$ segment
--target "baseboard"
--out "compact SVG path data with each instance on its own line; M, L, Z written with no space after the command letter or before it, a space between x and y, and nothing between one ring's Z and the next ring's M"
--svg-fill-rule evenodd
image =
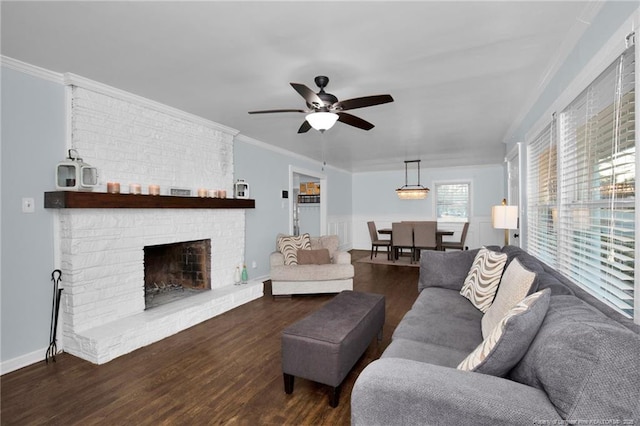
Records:
M0 363L0 375L3 375L19 369L36 363L45 360L45 356L48 348L47 347L40 349Z

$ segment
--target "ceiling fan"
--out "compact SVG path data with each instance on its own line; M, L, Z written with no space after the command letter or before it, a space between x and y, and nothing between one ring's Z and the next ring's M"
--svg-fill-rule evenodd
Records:
M394 101L390 94L368 96L339 101L337 97L324 91L329 82L329 78L325 76L317 76L314 80L320 90L317 94L304 84L294 83L289 83L306 101L307 109L278 109L272 110L250 111L249 114L295 112L307 114L306 119L298 129L298 133L305 133L313 127L322 132L330 128L337 121L365 130L373 129L373 124L344 111L392 102Z

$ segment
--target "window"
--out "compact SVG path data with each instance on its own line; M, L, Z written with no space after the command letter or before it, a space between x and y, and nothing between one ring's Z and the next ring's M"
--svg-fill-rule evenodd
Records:
M635 272L635 60L633 46L628 49L559 114L557 124L555 119L528 144L528 218L527 229L529 237L527 249L579 284L588 291L629 317L633 317Z
M556 225L557 219L557 151L554 128L554 123L550 123L528 146L527 155L528 172L527 193L528 234L527 249L529 253L536 256L548 264L554 265L557 245Z
M564 273L580 282L591 292L631 317L633 310L635 255L635 99L634 47L627 50L560 114L560 130L562 166L559 175L561 190L559 221L558 267Z
M454 222L457 221L464 222L468 221L470 214L470 183L466 182L458 183L444 183L436 184L436 203L437 219Z

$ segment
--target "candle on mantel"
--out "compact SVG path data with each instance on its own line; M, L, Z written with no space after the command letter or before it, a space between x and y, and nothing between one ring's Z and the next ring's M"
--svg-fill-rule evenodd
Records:
M141 194L141 185L139 184L130 184L129 187L129 193L132 194L136 195Z
M160 195L160 186L158 185L149 185L148 190L149 195Z
M198 197L205 198L203 197L207 197L207 193L208 193L207 189L203 188L199 188L197 191Z
M218 196L218 191L213 189L209 189L208 192L208 197L213 198L217 198Z
M107 192L110 193L115 194L119 194L120 192L120 184L117 182L107 182Z
M222 199L226 198L226 190L219 190L218 192L219 198L223 198Z

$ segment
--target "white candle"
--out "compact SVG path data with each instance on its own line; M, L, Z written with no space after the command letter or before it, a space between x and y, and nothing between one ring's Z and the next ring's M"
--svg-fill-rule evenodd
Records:
M160 189L159 185L149 185L148 190L149 195L160 195Z
M207 193L208 193L207 189L203 188L199 188L197 191L198 197L205 198L203 197L207 197Z
M141 185L139 184L130 184L129 187L129 193L137 195L137 194L141 194Z

